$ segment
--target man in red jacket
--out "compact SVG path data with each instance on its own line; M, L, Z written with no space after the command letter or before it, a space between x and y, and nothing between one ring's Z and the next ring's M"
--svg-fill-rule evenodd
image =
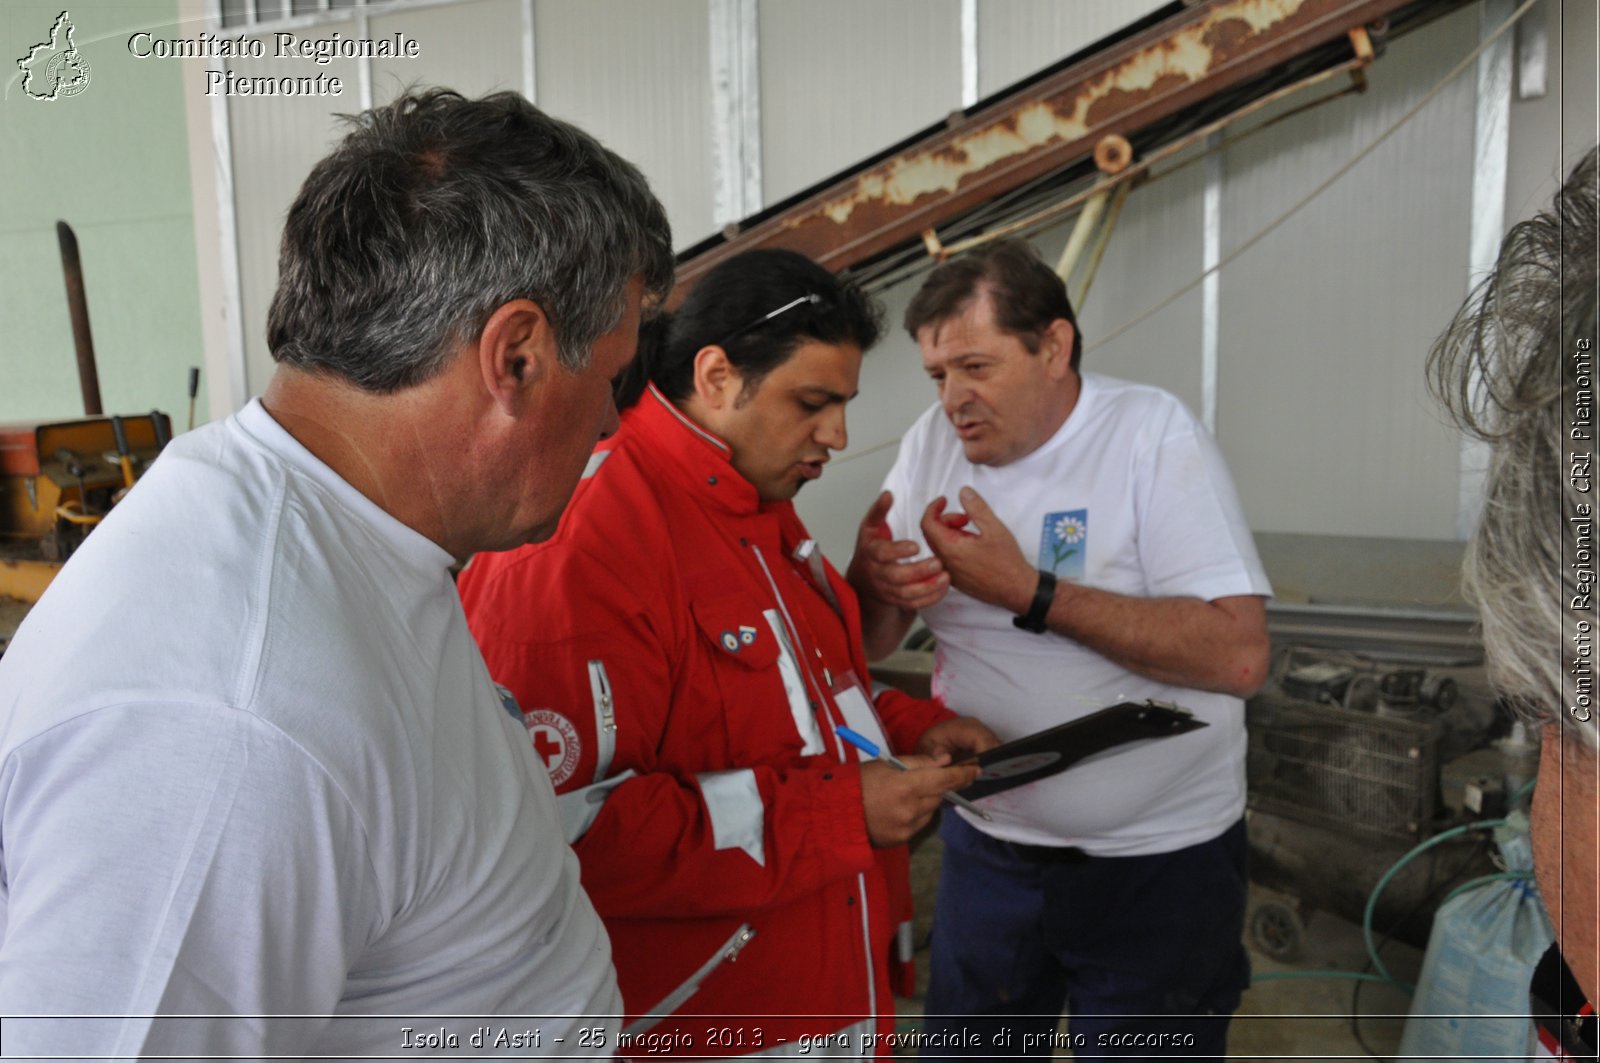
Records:
M677 314L650 325L619 405L628 406L617 434L597 448L557 534L548 543L476 558L458 582L470 623L494 677L517 696L534 746L552 775L587 890L609 929L625 1005L656 1043L700 1055L744 1055L826 1037L829 1050L886 1055L881 1036L892 1029L891 985L909 991L910 907L904 843L929 820L946 792L973 782L977 768L949 763L997 741L981 723L895 691L871 692L855 593L816 549L790 500L846 442L844 406L855 395L862 352L878 338L877 314L862 294L798 254L763 250L732 258L700 281ZM836 735L843 725L904 756L908 772L862 756Z

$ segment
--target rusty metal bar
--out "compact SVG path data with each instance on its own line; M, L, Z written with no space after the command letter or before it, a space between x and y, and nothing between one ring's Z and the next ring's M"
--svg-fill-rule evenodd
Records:
M82 268L77 239L69 224L58 220L56 226L63 267L70 322L74 341L81 392L87 416L100 416L103 411Z
M1237 121L1268 106L1280 99L1347 72L1355 73L1367 65L1367 60L1357 58L1346 61L1252 101L1248 104L1165 145L1091 188L1044 207L1018 220L985 232L981 235L944 246L942 253L946 257L962 253L1002 237L1037 228L1066 213L1113 185L1139 180L1155 165L1184 151ZM1168 172L1174 172L1185 163L1172 167Z
M842 270L917 239L926 230L950 222L986 202L1089 156L1097 142L1107 134L1133 135L1229 89L1241 87L1289 61L1345 37L1350 30L1375 22L1413 4L1414 0L1209 0L962 118L891 157L852 174L679 265L680 292L702 273L730 255L758 247L785 247L808 254L832 270Z

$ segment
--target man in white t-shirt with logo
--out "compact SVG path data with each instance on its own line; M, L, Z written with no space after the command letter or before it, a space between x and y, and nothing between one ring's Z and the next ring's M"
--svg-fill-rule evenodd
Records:
M1081 341L1063 283L1024 241L1004 241L936 268L907 309L906 322L941 399L909 429L882 494L864 519L850 573L862 602L869 658L892 650L919 613L938 639L934 692L953 710L977 716L1008 741L1125 700L1159 699L1184 707L1209 726L1093 762L984 801L993 822L947 814L942 827L945 851L934 924L928 1027L979 1032L982 1050L1024 1051L1027 1034L1049 1034L1067 1006L1076 1055L1224 1055L1227 1023L1250 973L1241 938L1246 889L1243 699L1259 688L1267 673L1266 579L1216 443L1176 398L1156 388L1079 372ZM1049 1055L1048 1039L1035 1038L1026 1049Z

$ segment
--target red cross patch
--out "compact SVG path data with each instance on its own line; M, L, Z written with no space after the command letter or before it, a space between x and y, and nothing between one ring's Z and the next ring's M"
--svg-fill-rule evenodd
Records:
M553 785L558 787L570 779L576 771L581 753L581 741L578 731L566 717L547 709L538 709L525 713L525 720L535 753L549 774Z

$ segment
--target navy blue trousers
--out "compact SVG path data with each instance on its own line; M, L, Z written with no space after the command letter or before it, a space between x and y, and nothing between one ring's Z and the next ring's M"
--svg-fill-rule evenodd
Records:
M947 811L941 826L944 852L934 916L925 1032L945 1034L939 1041L970 1046L965 1050L925 1046L919 1055L1050 1055L1055 1048L1071 1047L1077 1058L1224 1058L1228 1022L1249 982L1249 961L1241 940L1247 888L1247 845L1243 819L1215 839L1170 853L1146 856L1040 860L1038 852L991 838ZM1064 1007L1072 1013L1065 1040L1054 1034Z

